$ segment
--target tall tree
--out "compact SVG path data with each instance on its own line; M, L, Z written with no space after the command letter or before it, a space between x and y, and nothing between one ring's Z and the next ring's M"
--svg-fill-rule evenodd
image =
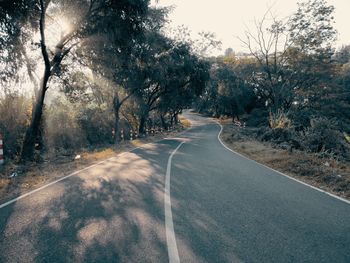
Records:
M287 67L289 71L295 72L297 81L296 89L307 96L314 95L321 92L321 88L330 84L331 77L334 76L334 62L332 57L334 53L333 45L336 39L336 31L333 26L334 22L333 12L335 7L331 5L325 0L310 0L298 3L298 9L296 13L291 16L288 31L290 38L291 45L286 54Z
M44 64L44 72L42 76L30 125L26 133L23 145L21 157L22 160L27 160L32 158L35 142L38 136L40 124L42 119L43 110L46 92L49 88L48 84L52 76L58 72L62 62L74 47L93 36L98 36L119 44L119 52L124 51L123 49L130 38L129 36L137 32L139 27L142 23L144 14L148 9L149 0L116 0L112 1L96 0L80 0L74 1L56 0L44 0L33 1L16 0L11 2L7 1L1 7L1 29L8 33L6 36L10 39L15 39L19 37L24 30L29 28L34 32L39 32L41 54ZM68 31L60 35L52 50L48 45L47 32L47 20L58 15L61 17L65 15L70 21L71 26ZM21 31L10 34L14 30L9 21L15 21ZM7 41L7 45L11 45L11 41Z
M94 73L103 78L109 80L108 92L112 94L112 106L115 121L114 125L115 135L115 143L118 143L120 128L119 130L120 113L122 106L139 90L143 88L141 84L140 75L134 73L138 70L139 58L139 53L142 52L141 47L145 46L147 32L160 32L165 23L168 12L168 8L155 8L151 7L143 14L142 21L139 25L137 34L128 34L128 45L120 45L119 40L107 41L100 38L94 39L94 45L98 47L94 49L94 52L90 52L90 45L84 47L79 50L79 57L83 59L82 64L89 67Z
M179 94L188 94L189 89L196 94L200 94L208 77L208 69L207 64L192 53L188 45L174 42L170 39L159 34L148 33L148 41L144 43L140 47L138 69L134 71L139 77L142 83L142 88L137 94L139 100L141 112L140 113L140 121L139 132L143 134L149 113L159 108L170 94L172 99L185 99ZM185 103L179 103L178 106L183 105Z
M251 55L256 61L257 68L251 72L251 79L254 83L254 87L257 94L271 110L274 112L282 108L287 109L289 108L293 100L294 76L284 71L284 67L286 62L286 53L292 44L285 26L290 21L281 21L276 18L269 9L260 21L255 20L255 31L246 30L245 35L245 39L241 39L242 43L247 47Z
M309 0L298 4L298 10L285 21L278 20L269 9L261 20L255 22L255 32L250 31L246 31L246 38L241 41L248 47L251 54L256 60L261 69L254 71L252 78L256 84L255 88L258 94L267 104L272 112L276 112L281 110L287 111L298 96L307 96L314 87L318 87L325 80L325 76L332 75L332 66L331 59L333 52L332 46L336 32L333 27L333 15L334 7L330 5L324 0ZM266 25L269 21L273 21L270 25Z

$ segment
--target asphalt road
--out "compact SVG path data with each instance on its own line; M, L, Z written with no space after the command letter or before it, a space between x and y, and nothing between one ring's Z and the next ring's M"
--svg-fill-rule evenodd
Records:
M350 204L337 199L292 180L256 163L231 152L222 146L217 137L221 127L210 120L193 114L185 113L193 122L193 128L175 138L167 139L115 157L0 208L0 262L169 262L169 252L171 262L219 262L350 262ZM167 191L166 178L168 178L169 196Z

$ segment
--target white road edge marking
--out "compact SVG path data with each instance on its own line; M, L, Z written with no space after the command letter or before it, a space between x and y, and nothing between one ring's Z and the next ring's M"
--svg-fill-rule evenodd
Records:
M116 155L105 160L103 160L95 164L91 165L60 178L56 180L24 194L10 200L2 204L0 204L0 209L9 205L21 199L33 194L46 188L57 183L82 172L89 169L108 161L112 159L134 151L138 149L142 149L143 147L148 145L157 143L164 140L170 139L172 139L167 137L157 141L144 144L144 145L137 147L134 148L130 150ZM177 135L181 135L185 133L186 133L193 128L191 124L191 127L177 134Z
M321 189L314 186L308 184L304 182L292 177L274 169L256 161L245 156L231 149L227 146L225 144L221 139L220 137L223 130L223 127L218 121L214 120L220 127L220 131L217 137L219 141L225 148L233 153L238 155L255 163L259 165L264 167L292 180L311 188L317 191L321 192L339 200L344 202L348 204L350 204L350 201L338 196Z
M59 182L69 178L84 171L92 168L110 160L117 157L133 151L141 147L138 147L126 152L124 152L116 156L111 157L107 159L94 164L86 167L80 170L74 172L58 179L54 181L26 193L8 201L0 205L0 209L9 205L21 199L33 194L46 188Z
M116 158L128 153L129 153L142 148L147 145L157 143L164 140L165 139L161 139L161 140L144 144L144 145L137 147L134 148L128 151L117 154L117 155L101 161L92 165L86 167L80 170L74 172L58 179L54 181L26 193L8 201L0 205L0 209L9 205L19 200L35 193L44 189L61 181L68 179L68 178L87 170L106 162L114 158Z
M165 181L164 201L165 217L166 236L169 262L172 263L180 263L180 261L177 247L176 240L173 223L172 213L171 206L170 185L171 169L171 165L172 159L175 154L177 151L185 142L181 142L177 147L171 154L168 160Z

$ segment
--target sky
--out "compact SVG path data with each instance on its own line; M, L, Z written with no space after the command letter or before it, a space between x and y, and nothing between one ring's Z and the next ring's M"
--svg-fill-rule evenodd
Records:
M191 31L194 37L199 31L209 31L216 34L217 39L222 41L222 50L214 52L214 55L222 54L226 48L232 47L235 52L246 51L246 50L237 37L244 38L244 31L246 27L252 28L254 19L259 19L264 15L268 8L272 6L272 11L279 18L285 17L293 13L297 8L297 0L217 0L213 1L205 0L159 0L157 6L173 6L174 9L170 15L171 27L176 27L182 25L187 26ZM338 36L337 47L346 44L350 44L350 21L349 17L350 7L350 0L329 0L327 1L335 7L335 14L334 12L335 22L334 26L338 31Z

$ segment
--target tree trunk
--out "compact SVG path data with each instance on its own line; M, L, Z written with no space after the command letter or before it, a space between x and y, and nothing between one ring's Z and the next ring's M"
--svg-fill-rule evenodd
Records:
M163 128L165 129L169 128L167 126L167 124L163 115L162 114L160 115L161 123Z
M33 157L35 146L36 141L39 134L40 124L41 124L44 105L45 96L47 89L47 84L51 74L49 69L45 69L44 76L41 82L41 86L37 96L35 106L33 109L32 117L30 125L27 130L25 136L22 148L21 155L21 161L33 160Z
M171 113L170 118L170 126L172 127L174 123L173 113L172 115Z
M234 120L240 121L238 112L237 107L237 105L235 104L231 104L231 110L232 122L236 121Z
M141 118L140 118L139 133L139 134L143 134L145 133L145 129L146 119L147 119L146 115L142 114Z
M220 117L219 114L218 106L219 105L215 104L214 109L214 113L216 118L219 118Z
M114 140L115 144L118 144L119 142L120 136L119 125L120 117L120 113L119 115L120 109L122 104L120 103L118 95L116 94L113 100L113 106L115 118L114 129L115 133L115 137Z
M178 113L175 113L174 116L174 120L176 126L179 122L178 119Z
M149 114L149 108L146 108L142 113L140 120L139 130L139 134L144 134L145 132L146 124Z
M119 109L121 108L117 107L119 108L114 108L115 122L114 124L115 136L114 140L115 144L118 144L120 139L119 120L120 122Z

